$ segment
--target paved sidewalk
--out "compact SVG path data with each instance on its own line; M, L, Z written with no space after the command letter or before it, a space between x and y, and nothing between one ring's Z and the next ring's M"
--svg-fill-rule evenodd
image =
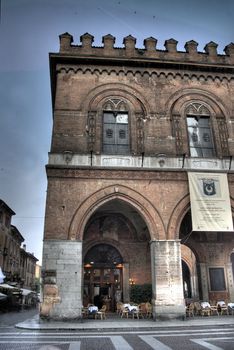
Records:
M16 324L16 328L35 330L57 330L62 329L69 330L85 330L89 331L94 330L121 330L142 329L140 330L148 329L152 329L164 327L186 327L197 326L201 327L203 325L208 326L229 325L234 326L234 316L229 315L229 316L191 317L184 320L156 321L151 320L147 319L122 319L118 317L110 317L105 320L86 319L79 321L69 322L51 321L41 320L38 314L32 318L20 323Z
M0 328L11 327L13 327L18 323L24 322L25 320L32 319L37 315L38 315L38 309L34 308L33 309L25 310L25 309L18 311L0 312Z

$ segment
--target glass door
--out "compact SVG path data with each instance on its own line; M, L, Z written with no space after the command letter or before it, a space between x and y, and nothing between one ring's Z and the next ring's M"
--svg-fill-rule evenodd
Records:
M100 308L101 308L104 303L107 307L107 311L111 311L114 312L116 307L116 302L122 299L122 268L104 268L86 267L85 265L84 272L84 291L83 302L85 306L89 303L92 303Z

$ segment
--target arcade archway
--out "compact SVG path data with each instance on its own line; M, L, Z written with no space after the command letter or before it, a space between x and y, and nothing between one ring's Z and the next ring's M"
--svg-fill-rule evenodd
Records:
M192 228L191 213L189 210L184 217L181 223L180 230L181 247L182 267L183 287L184 295L185 299L199 299L201 298L199 286L199 272L197 268L199 264L197 257L194 253L196 253L193 237L194 237L194 233L192 232Z
M183 287L184 297L186 298L190 298L192 297L191 284L191 276L190 271L188 266L184 260L182 260L182 265L183 283Z
M142 285L145 284L151 284L151 269L150 248L149 244L150 240L150 235L147 226L145 222L135 208L125 201L118 199L114 199L99 207L96 211L90 218L85 228L83 244L84 250L83 261L84 273L83 304L93 303L99 306L104 302L110 311L115 311L117 301L130 301L130 289L132 284Z
M122 296L122 275L123 261L122 257L119 252L116 248L109 244L97 244L88 251L84 259L84 303L87 304L91 301L100 308L102 307L103 303L107 305L107 310L114 310L115 307L114 302L120 300Z

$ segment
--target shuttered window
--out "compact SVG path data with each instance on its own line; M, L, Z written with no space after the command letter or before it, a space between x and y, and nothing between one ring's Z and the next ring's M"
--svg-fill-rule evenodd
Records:
M191 157L214 157L215 153L212 133L210 123L210 118L204 116L200 117L196 116L187 116L188 135L190 152Z
M187 123L188 135L190 154L191 157L205 157L210 158L215 156L216 154L213 140L211 120L210 116L210 112L207 106L202 103L197 102L193 102L188 105L186 109Z
M129 130L128 117L128 113L104 112L103 117L103 153L108 154L129 154Z

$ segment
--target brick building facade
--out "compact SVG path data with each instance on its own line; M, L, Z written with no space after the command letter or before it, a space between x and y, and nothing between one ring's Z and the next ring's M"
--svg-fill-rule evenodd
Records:
M166 40L164 51L156 48L157 40L151 37L144 40L144 49L135 48L136 39L130 35L123 40L124 48L114 48L115 37L109 35L103 36L103 47L92 47L94 37L87 33L81 36L81 45L72 45L73 38L69 33L60 35L60 52L50 54L50 63L53 109L53 128L51 148L47 167L48 187L46 209L43 255L44 297L41 314L50 318L69 319L80 317L82 305L87 302L94 302L95 296L104 295L109 301L109 308L114 311L116 300L129 301L130 282L138 284L152 284L152 301L155 317L183 317L185 310L184 303L185 297L208 300L228 299L234 301L233 272L234 239L233 232L192 232L188 171L200 171L206 173L225 173L228 177L231 205L233 209L234 187L233 164L234 143L234 43L227 45L224 50L224 55L217 54L217 44L209 42L201 53L197 51L198 44L194 41L186 42L184 52L177 51L177 43L174 39Z
M22 249L21 246L24 241L24 238L17 228L11 224L12 217L15 213L4 201L0 199L0 266L5 277L5 282L29 289L34 289L35 285L35 272L36 264L38 260L33 254L26 251L26 246L24 243Z
M15 213L4 201L0 199L0 266L2 270L6 277L10 278L14 277L19 277L20 259L20 247L24 239L23 237L17 228L11 224L12 217Z

